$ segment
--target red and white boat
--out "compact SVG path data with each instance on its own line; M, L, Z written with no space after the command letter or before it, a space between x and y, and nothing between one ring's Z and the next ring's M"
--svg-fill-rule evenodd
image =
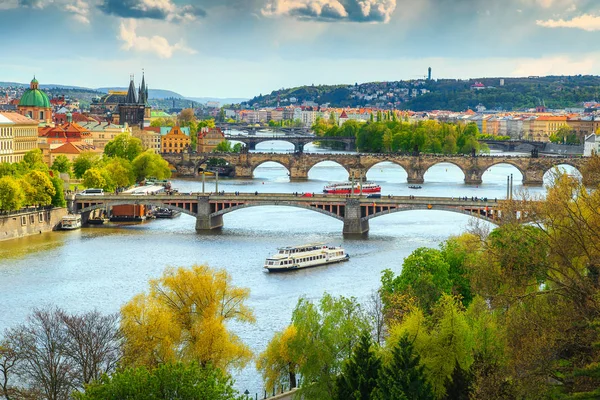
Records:
M361 183L355 182L353 187L350 181L346 183L338 183L329 185L324 188L323 192L327 194L350 194L353 188L353 194L361 194ZM375 183L369 182L362 182L362 193L366 194L375 193L381 193L381 187Z

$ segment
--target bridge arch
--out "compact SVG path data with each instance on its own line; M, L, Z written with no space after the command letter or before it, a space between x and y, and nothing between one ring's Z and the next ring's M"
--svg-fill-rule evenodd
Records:
M297 148L296 144L286 138L269 138L265 137L264 140L260 139L253 142L253 149L250 145L249 149L258 151L271 150L280 150L293 151ZM265 148L265 144L270 142L274 142L272 143L280 142L288 144L290 148L282 149L276 149L272 147L270 148Z
M307 170L308 171L309 171L314 167L319 164L325 162L329 162L334 163L342 167L350 174L350 170L348 166L344 164L344 162L340 160L335 160L335 155L325 155L322 157L318 157L314 159L310 159L304 164Z
M437 162L435 161L430 164L424 168L423 175L423 179L426 181L432 181L432 174L436 173L435 169L439 169L443 168L446 169L445 173L450 172L444 164L452 165L450 169L456 171L456 169L460 170L464 176L460 177L457 177L456 181L461 182L465 181L468 175L468 173L460 163L449 158L442 161ZM441 181L435 180L433 181L437 182L448 182L447 178ZM429 180L425 179L429 174Z
M427 205L423 204L423 205L416 204L409 207L398 208L389 210L385 210L362 218L364 220L368 220L383 216L394 214L399 212L416 211L443 211L456 213L473 217L492 223L499 226L499 221L496 221L492 218L466 210L453 207L439 206L435 206L431 208Z
M309 178L320 180L324 180L329 181L329 180L340 181L349 181L350 174L347 168L339 162L331 160L323 160L315 163L310 167L308 168L308 172L307 174ZM332 174L331 179L325 179L320 176L315 176L317 172L314 168L318 168L321 166L325 166L326 163L332 163L328 172Z
M114 206L135 204L138 205L153 206L163 208L165 208L176 211L195 217L198 215L189 210L168 204L166 204L160 201L153 201L149 199L143 198L138 201L127 200L119 201L110 201L93 205L82 209L78 209L77 212L81 214L87 213L96 210Z
M284 168L285 170L285 174L287 174L287 176L290 176L290 166L285 164L285 162L275 159L266 159L268 160L263 160L252 165L251 169L253 178L256 174L256 170L260 167L267 168L272 168L275 166L279 166Z
M577 163L566 161L559 163L561 164L556 164L548 168L545 168L543 172L543 177L544 181L549 180L553 170L557 169L562 172L564 172L571 176L576 177L581 180L583 175L581 171L581 166L576 164Z
M298 203L283 203L273 201L275 202L263 202L259 204L248 203L224 209L214 213L210 216L220 216L236 211L248 208L268 206L278 206L298 208L312 211L317 212L322 214L336 219L342 221L344 220L343 216L340 216L332 212L314 207L311 207L310 205Z
M506 184L506 177L512 174L513 176L513 182L521 182L525 179L526 175L521 167L515 163L505 160L498 160L500 161L488 164L482 172L481 176L484 183L490 183L490 182ZM498 167L510 167L503 172L498 173ZM514 175L513 173L515 168L519 175ZM493 170L492 169L493 167L497 167Z
M408 177L408 172L406 166L400 163L393 160L387 161L382 161L372 165L366 170L366 176L368 180L384 180L392 182L398 181L403 183L407 181Z

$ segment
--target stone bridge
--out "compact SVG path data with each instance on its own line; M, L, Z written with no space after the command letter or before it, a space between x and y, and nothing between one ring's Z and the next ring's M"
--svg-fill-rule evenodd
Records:
M482 176L490 167L500 164L510 164L519 170L523 176L523 185L542 186L545 173L559 165L570 165L581 172L587 160L583 158L549 157L538 158L506 156L502 157L488 156L430 156L426 155L416 156L388 154L367 154L363 153L343 154L301 153L303 154L277 153L200 153L196 154L163 154L164 158L183 176L197 176L200 166L211 158L222 158L235 168L235 176L239 178L252 178L254 170L265 162L275 162L287 168L291 180L303 180L308 179L308 171L317 164L326 161L335 162L345 168L351 178L358 179L361 175L365 177L367 172L381 162L391 162L401 167L407 172L409 184L423 184L426 172L432 167L441 163L450 163L461 169L465 176L464 180L466 184L476 185L482 183Z
M320 194L310 197L297 196L293 194L205 194L195 193L193 194L158 195L86 195L78 194L69 198L70 208L73 212L82 214L82 219L86 222L88 214L97 209L109 209L113 206L125 204L143 204L176 210L196 218L196 230L200 232L223 227L223 215L234 211L256 206L284 206L306 209L323 214L343 222L343 234L362 234L369 231L369 220L378 217L398 212L417 210L440 210L464 214L499 224L507 219L507 215L503 214L503 201L465 201L453 198L394 196L377 199L362 197L351 197L324 195ZM520 213L515 213L510 219L522 219Z
M310 132L310 128L304 127L272 127L263 123L258 126L252 124L234 123L236 124L222 123L217 123L215 126L224 131L233 130L251 133L255 133L261 131L265 131L267 130L275 132L296 133L306 134Z
M356 151L356 144L355 146L356 139L354 136L350 137L322 137L311 135L284 135L262 136L232 135L225 135L225 139L232 141L236 141L245 144L247 150L256 150L256 145L259 143L269 141L281 141L293 144L295 152L303 152L305 145L314 142L340 142L345 144L345 151Z

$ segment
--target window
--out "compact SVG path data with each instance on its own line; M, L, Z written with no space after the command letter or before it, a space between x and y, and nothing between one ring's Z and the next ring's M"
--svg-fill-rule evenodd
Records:
M34 215L30 215L30 223L33 224L35 223L35 217Z
M39 222L43 222L44 218L43 217L43 213L39 213L38 216Z
M26 225L27 223L27 221L26 216L21 216L21 223L22 225Z

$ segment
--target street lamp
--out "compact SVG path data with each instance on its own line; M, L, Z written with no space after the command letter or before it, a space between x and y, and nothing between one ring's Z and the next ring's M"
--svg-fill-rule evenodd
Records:
M247 399L249 394L251 393L246 389L244 393L246 399Z

